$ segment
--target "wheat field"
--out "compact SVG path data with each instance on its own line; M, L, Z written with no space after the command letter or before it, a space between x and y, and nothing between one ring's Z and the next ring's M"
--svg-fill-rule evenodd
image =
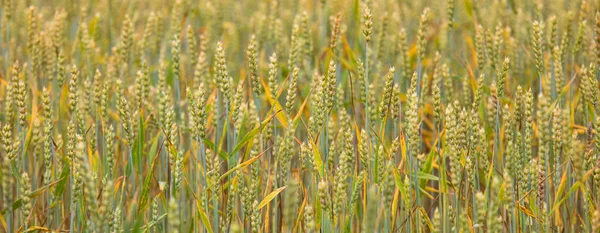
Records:
M0 0L0 232L172 232L177 233L300 232L457 232L461 233L502 232L600 232L600 125L599 102L600 58L600 1L585 0L443 0L437 1L339 0Z

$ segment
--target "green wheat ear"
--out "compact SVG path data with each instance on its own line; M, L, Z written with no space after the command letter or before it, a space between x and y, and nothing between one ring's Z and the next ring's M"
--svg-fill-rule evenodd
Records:
M372 20L372 14L370 9L368 8L370 7L365 7L365 9L363 15L363 31L362 31L366 42L368 43L371 39L373 23Z
M424 57L426 47L425 40L426 27L427 27L430 20L430 10L429 8L425 8L422 13L420 18L418 31L417 42L417 53L422 60Z
M31 196L31 181L27 173L23 172L20 177L21 181L21 200L23 204L22 215L23 219L25 219L24 221L25 227L27 227L27 221L26 219L28 219L31 213L32 209L32 204L30 194Z

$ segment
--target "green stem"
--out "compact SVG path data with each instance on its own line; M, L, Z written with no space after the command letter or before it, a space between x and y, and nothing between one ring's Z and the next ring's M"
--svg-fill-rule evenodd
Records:
M370 98L369 84L370 86L369 77L369 57L368 53L369 49L368 43L365 43L365 85L366 91L365 89L366 94L365 107L365 126L364 126L368 136L367 149L369 158L371 158L372 153L371 148L371 144L373 143L371 135L370 124L370 110L369 106ZM376 177L376 175L371 173L371 177ZM376 178L375 181L376 183Z

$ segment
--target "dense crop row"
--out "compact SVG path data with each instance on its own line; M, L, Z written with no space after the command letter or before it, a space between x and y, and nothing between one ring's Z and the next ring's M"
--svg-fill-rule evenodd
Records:
M600 232L600 118L599 111L600 47L600 3L586 0L528 1L498 0L397 1L385 0L202 0L3 0L0 12L0 232L442 232Z

